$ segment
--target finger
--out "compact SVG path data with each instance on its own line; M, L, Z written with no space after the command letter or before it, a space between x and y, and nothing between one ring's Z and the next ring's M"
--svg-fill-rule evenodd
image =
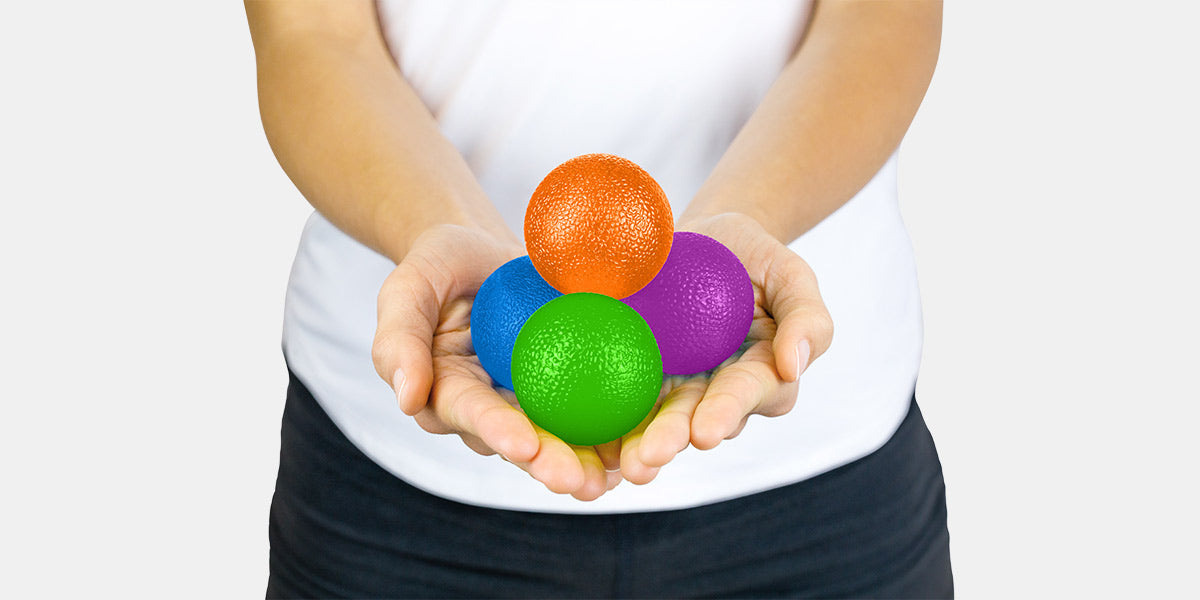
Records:
M571 493L579 491L590 479L597 482L585 492L593 495L598 487L602 491L606 482L603 465L595 451L590 449L591 462L586 473L583 461L571 447L555 436L533 423L504 396L482 381L480 374L470 371L474 363L463 357L439 357L435 362L435 370L440 374L433 386L427 410L418 413L419 420L428 418L430 427L458 433L469 446L478 451L471 443L475 437L486 447L499 452L506 460L522 469L555 493ZM421 417L431 412L433 416Z
M584 475L584 483L577 490L570 492L572 496L581 501L592 501L600 497L607 489L608 480L605 468L594 447L571 446L580 462Z
M634 455L645 467L662 467L688 446L691 434L691 421L707 387L707 382L704 378L697 377L688 380L669 392L664 399L660 410L641 435Z
M458 435L465 445L477 453L483 456L492 456L498 453L479 438L470 434L464 433L459 433Z
M638 448L641 442L641 433L633 433L623 441L621 449L620 473L623 478L636 485L644 485L652 481L660 471L660 467L651 467L644 464L638 456Z
M779 376L786 382L796 382L810 363L829 348L833 334L833 322L821 298L815 275L809 265L794 252L782 244L777 244L767 259L762 282L765 306L776 322L776 332L772 347Z
M622 440L618 439L595 447L596 452L599 456L603 464L605 471L617 471L620 467L620 452Z
M732 439L738 436L742 431L745 427L748 422L750 415L743 418L733 432L727 435L725 439Z
M378 375L392 386L401 409L408 415L415 415L427 400L432 381L431 361L433 337L438 325L442 308L453 299L474 293L494 268L511 257L500 247L481 244L463 244L456 236L464 235L451 228L439 228L424 234L388 277L381 288L377 303L377 329L372 351L373 361Z
M378 324L372 350L372 356L377 374L392 386L401 410L410 415L415 415L424 405L432 383L432 342L440 310L440 296L449 296L449 289L438 290L439 286L448 286L447 282L433 281L412 262L405 260L389 275L379 293L377 305Z
M515 462L529 461L538 453L540 446L538 435L528 418L497 393L493 388L474 376L464 372L461 366L454 366L454 361L466 360L460 357L437 358L438 371L444 373L433 385L429 403L437 418L451 431L469 434L478 438L486 445Z
M607 491L610 491L614 489L624 480L620 471L610 471L606 473L607 483Z
M615 488L621 477L619 472L606 473L595 451L588 458L586 448L574 448L584 472L584 485L570 493L578 499L586 501L594 500L607 491ZM501 454L501 458L523 470L532 477L546 479L545 483L556 493L567 493L575 484L569 480L574 476L557 466L546 464L554 461L553 452L549 452L532 461L513 461ZM489 456L499 454L480 438L465 432L456 433L470 449L483 456ZM430 408L419 413L417 417L433 414ZM567 471L571 470L571 466L567 460ZM441 425L448 433L449 427ZM547 479L547 473L553 474Z
M580 458L568 444L539 426L532 424L540 443L539 450L530 461L510 461L523 469L554 493L565 494L575 492L585 485L587 476Z
M706 450L715 447L735 430L741 420L758 409L765 400L771 399L782 384L776 375L769 347L765 341L751 346L740 360L720 370L716 373L695 410L691 425L691 443L699 449Z
M428 404L413 417L420 427L427 432L440 435L455 433L455 431L443 421Z
M656 417L662 406L662 395L669 392L671 384L668 380L664 380L660 393L660 399L642 421L632 430L621 437L619 466L622 477L637 485L643 485L650 482L658 474L658 469L644 465L638 457L638 449L642 436L649 425Z

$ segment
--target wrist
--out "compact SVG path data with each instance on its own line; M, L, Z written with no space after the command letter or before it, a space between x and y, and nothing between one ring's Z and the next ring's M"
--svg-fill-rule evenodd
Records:
M450 196L440 195L422 195L422 201L417 202L400 200L382 203L377 206L373 219L375 242L374 247L394 262L399 263L410 251L422 235L440 228L458 228L484 233L484 229L477 224L460 200Z
M493 260L500 261L490 268L494 268L526 253L523 246L513 235L498 235L494 232L475 223L437 223L415 233L403 254L396 254L392 261L398 264L410 253L433 248L436 253L464 253L468 247L471 252L477 252L482 248L486 248L487 260L477 261L473 264L480 266Z
M721 230L754 228L763 230L772 237L785 244L790 242L795 236L789 237L786 220L776 215L770 215L757 206L743 205L722 210L713 208L693 211L690 208L681 215L676 225L676 230L693 231L703 234L706 229L716 228Z
M746 212L735 210L728 210L713 213L699 211L690 214L686 212L680 217L676 224L676 231L690 231L701 233L708 231L754 228L764 227L763 222L758 218Z

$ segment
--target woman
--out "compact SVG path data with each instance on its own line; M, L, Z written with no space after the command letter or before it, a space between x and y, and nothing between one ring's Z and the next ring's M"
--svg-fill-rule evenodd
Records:
M920 311L911 252L895 198L895 151L931 80L940 38L941 2L500 1L440 0L324 2L247 1L255 47L263 124L281 166L316 210L305 229L288 289L283 346L292 377L284 416L280 471L272 507L270 596L951 596L952 592L941 468L913 397L920 352ZM724 243L742 260L755 286L756 320L743 354L711 374L668 380L652 417L621 440L595 447L572 447L533 425L488 378L471 351L468 317L473 294L495 268L525 252L519 235L525 204L540 178L569 157L598 152L617 154L640 164L663 185L677 217L676 230L699 231ZM755 414L782 418L747 422Z

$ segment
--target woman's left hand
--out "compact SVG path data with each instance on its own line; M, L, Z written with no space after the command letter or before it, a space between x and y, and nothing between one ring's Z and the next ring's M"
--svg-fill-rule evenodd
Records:
M791 410L797 398L798 379L810 363L829 348L833 332L832 320L820 296L815 275L806 262L771 235L755 220L740 213L726 213L679 226L678 230L698 232L720 241L742 261L753 283L755 304L752 326L740 350L714 370L690 376L670 377L651 416L621 440L620 470L624 478L638 485L650 482L661 468L690 443L704 451L738 435L751 415L780 416Z

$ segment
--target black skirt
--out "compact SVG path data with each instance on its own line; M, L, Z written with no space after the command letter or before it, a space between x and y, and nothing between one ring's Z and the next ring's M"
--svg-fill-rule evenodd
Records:
M868 456L805 481L748 496L689 509L627 514L557 514L491 509L452 501L421 491L379 467L344 437L305 387L292 374L283 417L279 473L270 513L270 562L267 597L418 597L527 598L600 597L814 597L945 598L953 595L943 478L935 447L914 399L900 428L884 446Z

